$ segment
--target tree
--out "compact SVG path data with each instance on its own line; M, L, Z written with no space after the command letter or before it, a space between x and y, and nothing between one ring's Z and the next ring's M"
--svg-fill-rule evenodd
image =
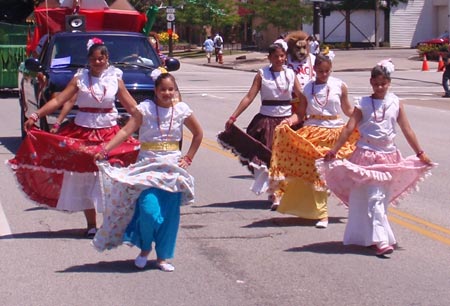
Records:
M182 28L189 43L194 43L192 42L201 43L205 36L199 36L198 33L203 33L206 28L210 29L212 28L223 33L228 37L231 28L240 21L234 1L216 0L184 0L182 1L173 1L173 6L179 7L176 12L176 22L180 29ZM184 4L183 5L181 10L180 3Z
M312 9L311 5L302 3L302 1L296 0L254 0L247 3L242 3L242 6L253 12L253 16L261 18L262 22L259 27L264 28L271 24L281 32L283 30L301 29L303 23L309 24L312 23Z
M0 21L11 23L25 23L26 18L33 12L35 4L39 4L39 1L29 0L2 0L0 3Z

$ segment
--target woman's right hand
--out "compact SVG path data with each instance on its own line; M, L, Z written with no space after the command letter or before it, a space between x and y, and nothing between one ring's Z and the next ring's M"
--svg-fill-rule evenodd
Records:
M288 118L284 119L280 122L280 125L287 124L289 126L293 125L292 124L291 120Z
M326 161L330 161L336 158L336 153L332 150L330 150L325 154L324 159Z
M232 116L226 121L225 125L225 129L228 130L234 123L235 121L236 123L236 118Z
M433 163L430 158L425 154L427 153L423 153L419 155L419 159L424 163L429 165L433 165Z
M96 161L100 161L105 160L105 157L102 152L98 152L100 153L96 153L94 156L94 160Z

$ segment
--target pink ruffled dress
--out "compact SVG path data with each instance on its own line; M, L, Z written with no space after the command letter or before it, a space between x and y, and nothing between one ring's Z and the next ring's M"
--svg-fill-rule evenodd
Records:
M423 163L415 155L404 158L393 142L396 135L396 123L399 112L400 103L398 97L392 93L388 93L383 100L379 99L374 99L370 96L363 97L357 107L362 113L362 118L358 126L360 137L355 151L348 160L341 160L337 159L330 162L319 159L316 163L317 169L329 188L343 203L349 207L349 215L344 237L344 245L353 244L365 246L386 242L390 245L397 243L388 221L386 213L389 204L396 204L399 199L417 188L417 183L430 174L431 166Z

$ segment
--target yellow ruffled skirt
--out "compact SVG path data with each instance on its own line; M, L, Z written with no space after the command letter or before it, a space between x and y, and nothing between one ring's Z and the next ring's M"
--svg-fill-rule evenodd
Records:
M309 219L321 219L327 217L327 196L326 187L324 183L320 178L315 166L316 159L322 158L334 145L340 134L343 127L335 128L329 128L313 126L305 126L296 131L292 130L288 125L281 125L276 128L273 142L271 164L269 175L272 181L271 183L272 189L277 195L282 195L281 203L277 211ZM354 151L356 142L359 138L359 134L356 130L337 153L337 158L346 158Z

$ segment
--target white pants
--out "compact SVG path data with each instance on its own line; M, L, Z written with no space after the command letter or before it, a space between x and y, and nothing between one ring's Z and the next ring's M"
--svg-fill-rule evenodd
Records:
M355 245L370 246L375 244L386 243L393 246L396 242L386 214L389 202L389 198L382 186L362 186L353 190L350 195L349 204L349 213L348 220L344 235L344 245L355 244Z
M83 173L65 172L59 198L56 208L59 210L63 210L72 212L81 211L94 208L100 213L104 212L104 207L98 207L99 203L100 203L99 198L101 194L100 189L100 185L97 173Z

